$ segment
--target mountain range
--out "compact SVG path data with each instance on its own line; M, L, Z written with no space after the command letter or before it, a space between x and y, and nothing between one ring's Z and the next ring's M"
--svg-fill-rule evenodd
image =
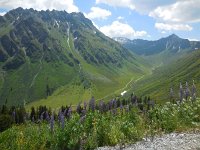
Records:
M166 92L170 86L174 86L174 89L178 89L177 85L182 82L195 80L199 88L200 83L198 82L199 74L198 68L199 64L199 57L200 42L181 38L174 34L169 36L155 41L151 41L139 39L131 40L119 37L112 39L106 36L95 27L92 22L81 13L68 13L65 11L48 10L44 11L37 11L33 9L28 9L18 8L8 12L4 16L0 16L0 105L4 104L11 105L19 105L24 104L28 107L34 106L45 105L50 106L55 108L64 105L76 104L83 101L88 100L93 96L98 100L103 99L109 99L120 95L120 93L133 92L139 95L149 95L160 100L168 100Z
M190 41L187 39L183 39L174 34L169 36L155 41L150 41L139 39L131 40L124 38L119 37L113 39L120 43L126 48L141 56L149 62L149 63L154 64L152 68L152 72L144 78L138 82L134 84L132 91L133 91L139 95L148 95L152 97L158 101L161 102L169 101L169 96L170 88L173 88L175 97L177 100L179 96L179 90L180 82L184 88L187 81L191 87L194 80L194 82L199 89L200 85L199 79L200 75L199 69L200 63L199 59L200 57L200 41Z
M174 34L164 38L158 39L160 40L151 41L139 39L130 40L130 39L120 37L112 38L115 40L120 43L126 48L131 50L137 54L140 55L148 56L156 54L161 53L164 51L169 51L172 53L178 53L182 51L189 51L194 50L200 48L200 41L190 41L187 39L183 39Z
M126 48L141 56L151 62L153 61L153 63L158 65L162 63L169 63L178 57L182 56L185 53L190 52L196 50L200 48L200 41L190 41L187 39L183 39L174 34L164 38L158 39L160 40L151 41L139 39L130 40L126 38L119 37L113 38L120 43Z
M107 37L96 28L89 19L85 18L82 13L68 13L65 11L37 11L33 9L28 9L18 8L8 12L4 16L0 16L0 104L16 105L21 104L25 104L43 99L44 102L52 105L57 104L57 105L74 103L80 101L86 100L94 96L100 98L124 86L133 77L137 77L145 73L147 64L144 60L112 39Z

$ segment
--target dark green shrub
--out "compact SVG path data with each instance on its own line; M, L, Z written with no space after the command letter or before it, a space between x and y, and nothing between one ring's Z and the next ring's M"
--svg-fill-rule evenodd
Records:
M0 132L1 132L11 127L11 126L13 122L12 117L10 115L6 115L2 114L4 115L0 115Z

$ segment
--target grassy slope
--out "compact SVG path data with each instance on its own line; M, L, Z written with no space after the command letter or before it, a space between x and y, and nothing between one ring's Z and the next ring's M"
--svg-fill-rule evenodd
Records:
M79 76L78 76L68 84L59 88L54 92L52 96L51 96L46 99L39 100L29 104L27 106L28 109L32 106L46 105L52 107L52 108L56 108L62 105L76 104L79 102L88 101L93 95L97 99L103 98L104 97L113 93L113 96L112 95L107 98L115 97L114 96L115 95L119 95L123 91L118 89L120 89L124 87L131 79L135 80L141 76L143 74L139 73L135 73L129 70L129 71L124 67L123 69L119 70L111 71L104 67L98 70L94 67L90 66L83 66L86 67L87 71L85 75L87 79L91 84L90 88L88 88L84 89L83 83L81 81Z
M46 62L41 59L41 62L31 62L27 57L27 62L18 69L16 70L11 70L6 73L4 79L2 73L0 73L0 88L0 93L3 93L1 97L1 105L7 100L9 105L14 105L23 104L24 102L28 103L28 108L33 105L47 105L53 107L57 107L61 105L70 104L76 104L80 101L89 100L93 95L97 99L102 98L111 93L118 95L122 92L121 90L131 79L135 80L147 72L145 66L147 66L143 59L135 57L135 61L134 59L131 63L130 60L124 61L121 69L111 64L107 64L107 66L97 64L98 66L93 65L86 62L75 47L74 44L74 38L71 31L69 34L69 46L68 43L68 34L60 32L58 28L51 28L48 33L50 38L59 40L60 47L64 48L63 49L63 54L67 56L71 62L73 59L68 57L70 52L75 58L79 60L82 70L77 63L74 67L69 67L68 65L58 61L51 63ZM119 46L114 45L116 44L109 39L102 37L104 35L93 36L93 31L87 30L81 31L80 29L80 33L91 43L96 43L92 45L94 47L87 47L91 51L96 48L105 49L109 55L115 57L114 53ZM52 95L46 98L46 89L47 83L53 92ZM12 26L0 33L3 35L9 33L12 28ZM42 50L42 46L37 40L33 41L38 48ZM43 28L48 29L48 24L42 23ZM90 84L90 88L85 88L85 82ZM55 53L55 59L60 57L58 53ZM51 42L47 42L49 47L53 47ZM111 42L115 47L109 46ZM40 59L42 54L38 55ZM34 101L40 99L40 101Z
M75 76L75 72L73 68L67 67L69 66L61 63L53 64L43 63L42 65L42 69L38 71L38 66L40 66L41 65L37 63L35 64L26 64L22 66L19 70L15 71L11 71L6 75L4 84L4 88L2 89L3 97L7 98L8 104L10 104L14 105L22 103L24 101L29 102L33 100L34 99L38 99L45 96L46 94L46 85L48 84L51 89L55 89L61 85L65 85L69 82L68 78L72 78ZM12 103L14 102L9 100L11 99L16 99L15 103ZM38 74L36 78L34 79L34 75ZM22 96L25 100L20 100ZM31 85L33 81L34 82L32 87ZM16 102L19 101L21 102Z
M200 74L199 70L200 62L199 58L200 56L200 51L198 50L199 51L191 52L191 54L186 54L181 58L174 61L164 66L162 66L154 70L151 75L150 75L146 77L142 80L138 82L133 86L133 90L136 94L137 95L149 95L153 98L160 101L161 102L163 102L169 98L169 88L172 86L174 89L175 94L178 99L178 94L179 84L181 81L184 86L186 81L188 81L190 86L191 85L193 80L195 80L196 87L200 87L200 81L199 83Z
M68 46L67 42L67 37L64 37L55 31L51 33L57 38L62 39L61 44L68 49L70 49L70 52L79 60L81 67L81 71L77 63L75 67L75 77L71 79L69 84L66 84L60 87L50 96L41 100L30 103L26 106L29 110L31 106L47 105L51 107L56 108L62 105L76 104L80 102L87 101L93 96L97 99L101 99L110 94L110 96L105 99L112 98L118 95L123 91L118 89L122 89L131 79L136 80L142 75L147 73L148 69L145 67L149 65L142 59L138 57L131 62L129 61L125 61L123 67L121 68L111 66L107 66L101 65L96 66L86 63L79 53L74 47L73 37L70 33L70 38L69 42L70 46ZM92 85L88 88L84 88L84 84L81 80L83 79ZM92 39L89 36L88 39Z

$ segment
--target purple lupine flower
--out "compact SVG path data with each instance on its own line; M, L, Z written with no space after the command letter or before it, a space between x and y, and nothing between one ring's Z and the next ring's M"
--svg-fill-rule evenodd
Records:
M107 112L107 105L103 100L103 111L106 112Z
M115 98L113 101L113 105L114 109L117 109L117 100Z
M106 108L106 111L109 111L109 103L107 103L106 106L105 110Z
M95 110L95 100L93 96L89 102L89 109L93 111Z
M82 116L80 119L80 123L83 123L85 121L86 117L86 115Z
M65 124L65 118L64 114L61 113L61 119L60 117L61 125L62 130L64 130Z
M62 113L61 110L59 110L58 115L58 121L60 122L61 121L61 117Z
M76 111L79 115L81 112L81 104L80 102L77 106Z
M23 116L24 121L25 123L28 119L28 113L25 112Z
M188 86L188 82L186 82L186 86L185 93L186 101L190 95L190 91Z
M40 120L43 121L44 115L45 112L42 112L40 116Z
M181 82L180 85L179 93L180 99L180 103L182 103L184 91L183 93L183 90Z
M54 111L51 116L50 123L50 127L51 133L53 133L54 127Z
M172 86L170 89L170 102L174 103L175 102L174 99L174 92Z
M81 112L81 116L87 115L86 114L86 110L84 108Z
M153 99L150 103L153 109L155 106L155 101Z
M117 109L112 109L112 111L113 115L117 115Z
M123 112L123 104L121 102L120 107L120 111Z
M34 115L32 118L32 122L36 121L35 120Z
M129 111L129 105L126 105L126 109L125 109L128 114Z
M85 100L84 105L84 109L87 110L87 102Z
M48 121L50 121L50 117L48 112L46 110L45 114L47 122Z
M116 115L117 113L117 100L115 98L113 101L113 115Z
M110 100L109 105L109 109L111 110L113 106L113 100Z
M172 86L170 89L170 98L172 99L174 96L174 92Z
M71 117L72 111L71 104L70 107L69 107L67 115L69 119Z
M12 114L12 117L15 124L16 119L14 118L16 118L16 114L15 109Z
M64 116L68 115L67 114L67 109L65 109L63 113Z
M99 110L102 114L104 111L104 104L103 100L100 100L99 105Z
M196 87L194 83L194 79L193 81L192 90L192 100L194 101L196 98Z

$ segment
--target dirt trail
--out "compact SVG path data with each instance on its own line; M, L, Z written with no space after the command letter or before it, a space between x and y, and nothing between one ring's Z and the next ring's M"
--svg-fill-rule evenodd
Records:
M136 82L137 82L146 76L144 75L142 76L134 81L134 82L133 81L134 80L134 77L122 88L115 91L107 95L102 98L95 100L97 101L102 100L106 98L115 94L116 93L121 91L121 92L125 90L129 85L130 84L133 82L134 84ZM131 88L130 86L130 88L125 91L129 91Z

